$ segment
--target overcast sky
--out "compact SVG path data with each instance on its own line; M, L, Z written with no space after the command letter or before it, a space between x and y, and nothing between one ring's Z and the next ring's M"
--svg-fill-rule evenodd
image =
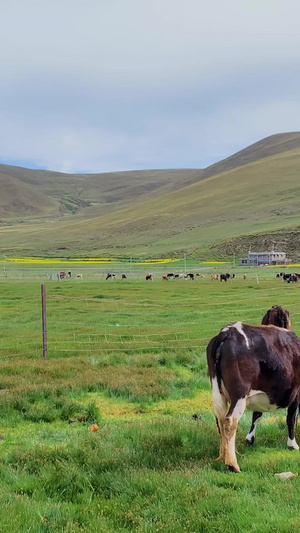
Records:
M300 130L300 32L300 0L0 0L0 162L67 172L101 172L119 170L165 168L203 168L269 135L282 132Z

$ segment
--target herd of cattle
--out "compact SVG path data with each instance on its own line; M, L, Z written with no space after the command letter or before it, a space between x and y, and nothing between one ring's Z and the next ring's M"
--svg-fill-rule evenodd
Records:
M162 280L167 281L171 279L187 279L192 280L199 279L203 279L206 277L201 273L191 273L193 272L185 273L176 273L172 272L167 274L162 275ZM282 272L277 274L276 273L276 278L279 278L288 283L292 283L297 282L300 277L300 274L296 273L287 273ZM211 280L214 281L226 282L231 279L235 279L235 275L233 272L232 274L228 273L216 274L215 273L210 275ZM148 273L145 277L146 281L154 281L154 273ZM117 277L115 273L108 273L106 276L106 280L113 279ZM121 274L121 279L127 279L127 274ZM245 281L247 278L247 274L243 274L242 276Z
M199 272L195 273L191 272L187 273L176 273L172 272L167 274L162 275L161 279L164 281L167 281L171 279L188 279L186 280L204 279L206 276ZM282 281L289 283L293 283L297 282L300 277L300 273L286 273L282 272L277 274L276 273L276 278L282 279ZM226 273L218 274L210 274L210 279L213 281L227 282L229 280L235 278L235 274ZM57 279L59 280L72 278L72 272L62 272L57 273ZM117 278L117 275L114 273L107 273L105 280L112 280ZM146 281L154 281L154 273L148 273L145 277ZM119 275L121 279L127 279L127 275L123 273ZM82 279L82 274L76 274L76 279ZM245 281L247 278L247 274L243 274L242 276Z
M298 273L286 273L283 272L276 274L276 278L279 278L288 283L291 283L298 282L299 277L300 279L300 274Z
M293 332L288 311L279 306L273 306L263 317L261 326L252 326L238 322L232 323L222 328L218 335L211 339L207 347L207 361L212 388L213 406L220 437L220 450L219 459L223 459L229 470L235 472L240 472L235 453L235 439L238 422L246 409L253 411L252 424L246 439L247 444L254 444L256 427L264 412L271 412L281 408L287 408L287 417L288 437L287 444L290 449L299 450L294 431L300 403L300 341Z
M170 273L162 275L162 280L167 281L171 279L184 279L191 280L200 279L204 279L206 276L201 273L194 273L190 272L188 273ZM211 280L218 280L227 282L230 279L235 279L235 274L224 273L226 274L211 274L210 276ZM145 277L146 281L154 281L154 273L148 273ZM112 279L116 279L116 273L108 273L106 276L106 280ZM122 274L120 279L127 279L126 274ZM243 274L243 279L247 279L247 274Z

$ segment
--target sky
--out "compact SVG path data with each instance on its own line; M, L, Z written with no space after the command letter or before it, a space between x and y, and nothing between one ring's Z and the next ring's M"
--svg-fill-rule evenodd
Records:
M140 169L204 168L269 135L291 131L299 131L300 109L300 2L295 0L33 0L0 0L0 163L65 172L104 172Z

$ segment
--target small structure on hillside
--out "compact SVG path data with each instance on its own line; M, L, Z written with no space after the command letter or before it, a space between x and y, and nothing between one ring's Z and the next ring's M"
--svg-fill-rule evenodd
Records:
M278 252L273 250L271 251L258 252L254 252L248 251L248 258L242 259L239 262L240 265L245 266L249 266L272 265L282 265L286 264L290 262L290 260L286 258L286 252Z

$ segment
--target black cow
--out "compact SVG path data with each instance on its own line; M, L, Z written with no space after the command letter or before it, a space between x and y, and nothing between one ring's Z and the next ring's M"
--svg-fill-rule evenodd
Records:
M220 274L220 282L225 281L226 283L229 278L230 280L230 274L228 273L224 274Z
M300 402L300 341L293 332L283 328L270 325L266 326L251 326L239 322L235 322L224 327L217 336L212 339L207 348L207 360L212 388L214 412L216 416L220 434L220 459L224 459L226 466L235 473L240 471L235 452L235 439L238 423L246 408L255 412L274 411L280 408L288 408L287 416L288 436L288 448L299 450L294 434L296 415Z

